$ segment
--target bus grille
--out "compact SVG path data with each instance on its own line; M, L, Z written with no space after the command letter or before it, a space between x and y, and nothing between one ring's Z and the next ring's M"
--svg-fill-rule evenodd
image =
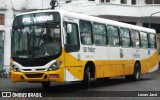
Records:
M42 78L43 74L44 73L41 73L37 74L25 74L27 78Z

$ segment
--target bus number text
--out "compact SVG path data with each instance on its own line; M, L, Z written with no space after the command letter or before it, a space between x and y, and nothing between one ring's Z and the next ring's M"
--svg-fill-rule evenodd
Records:
M83 50L83 52L95 52L95 48L89 47L84 47Z

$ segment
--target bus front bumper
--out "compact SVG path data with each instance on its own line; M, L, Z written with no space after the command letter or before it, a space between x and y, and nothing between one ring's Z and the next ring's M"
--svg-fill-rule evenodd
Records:
M60 68L62 69L59 69L55 71L38 72L16 72L12 70L9 72L11 72L11 76L12 82L15 82L13 83L18 82L42 82L53 81L60 82L64 82L64 68Z

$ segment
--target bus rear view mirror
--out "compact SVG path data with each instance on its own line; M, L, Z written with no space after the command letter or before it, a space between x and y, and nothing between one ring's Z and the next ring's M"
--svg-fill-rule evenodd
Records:
M72 25L71 24L67 24L67 33L71 33L72 31Z

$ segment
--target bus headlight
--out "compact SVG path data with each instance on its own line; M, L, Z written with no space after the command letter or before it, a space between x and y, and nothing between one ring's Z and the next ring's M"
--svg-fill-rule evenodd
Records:
M62 61L58 61L54 62L49 68L48 71L56 70L59 69L60 65L64 62Z
M12 70L16 72L20 72L19 68L17 66L13 65L12 66Z

